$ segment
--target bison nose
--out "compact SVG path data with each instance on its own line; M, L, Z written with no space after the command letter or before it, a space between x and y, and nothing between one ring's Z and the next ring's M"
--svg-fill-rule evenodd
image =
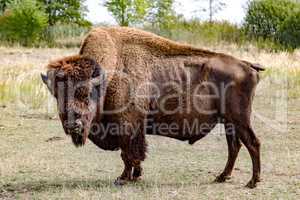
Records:
M66 121L65 124L66 128L69 129L73 130L80 129L84 126L83 125L81 121L82 120L77 119L77 120L70 122L71 121Z

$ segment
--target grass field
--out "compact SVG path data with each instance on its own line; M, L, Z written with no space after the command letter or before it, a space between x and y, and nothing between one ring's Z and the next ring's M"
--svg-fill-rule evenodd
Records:
M225 52L250 61L261 63L269 69L264 73L258 89L254 104L253 126L262 143L262 181L256 189L251 190L243 187L251 177L251 161L248 153L244 147L240 153L235 168L232 179L223 184L213 183L214 178L222 171L227 159L227 147L223 127L218 127L204 139L191 146L185 143L163 137L148 136L148 157L143 164L144 170L143 180L137 183L119 187L113 186L113 181L122 171L123 165L118 152L106 152L89 143L85 147L77 149L72 145L70 138L66 137L56 116L55 107L45 88L39 80L39 74L48 60L59 57L76 53L77 49L42 49L0 48L0 183L0 199L231 199L300 199L300 63L300 51L293 54L283 53L268 53L249 48L239 49L233 46L210 48L215 50Z

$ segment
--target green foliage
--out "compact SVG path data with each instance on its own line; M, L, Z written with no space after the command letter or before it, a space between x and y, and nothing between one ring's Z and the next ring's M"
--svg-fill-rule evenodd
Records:
M120 26L127 26L140 23L143 22L150 7L150 1L146 0L106 0L108 1L104 1L104 6L107 7L108 11L112 14Z
M37 2L33 0L23 0L21 1L15 1L8 6L7 10L4 14L0 19L0 34L2 38L8 40L12 42L18 42L22 45L27 46L31 46L41 40L41 36L47 25L48 18L43 9L41 5L37 4Z
M0 0L0 14L3 14L8 5L10 4L12 0Z
M243 43L245 38L243 32L240 30L238 26L234 25L227 21L222 21L224 22L204 22L197 25L197 30L201 30L199 34L200 34L202 39L215 43L225 42L230 43Z
M153 29L153 27L145 27L146 30L153 32L162 36L164 36L174 40L179 41L186 42L192 44L207 45L216 45L222 43L228 43L228 44L232 43L240 45L246 43L246 37L243 31L237 26L230 23L226 21L220 22L202 22L196 19L188 20L183 19L178 17L177 19L170 29L166 30Z
M115 18L119 25L124 26L138 25L140 24L148 26L151 23L151 28L156 30L168 32L176 22L177 18L175 11L173 9L174 0L115 0L108 0L104 1L104 5L108 10Z
M91 26L91 23L84 19L85 14L87 10L87 9L84 5L85 0L37 0L44 5L46 13L47 13L49 20L49 25L52 26L58 22L63 23L73 23L77 24L81 26Z
M89 28L80 26L76 24L57 24L53 26L49 26L44 33L43 37L49 47L79 47L82 39L86 33L91 29Z
M176 26L178 30L174 31L178 34L173 34L173 38L175 35L177 40L181 40L182 35L186 35L184 40L185 40L192 44L197 43L204 43L212 45L222 43L231 43L242 44L245 39L244 33L237 26L230 23L226 21L220 22L201 22L197 20L193 20L187 21L182 21L180 26Z
M294 49L300 45L299 34L299 21L300 3L295 0L279 0L275 1L271 0L254 0L249 3L249 5L244 25L244 29L247 34L250 38L254 38L258 44L263 45L269 44L271 49Z
M154 0L153 2L152 0L151 10L149 13L148 19L154 28L159 30L162 31L166 31L173 28L172 27L176 22L177 21L177 17L175 12L173 8L174 0Z
M86 9L83 3L86 0L0 0L0 7L6 10L2 16L0 16L0 39L3 44L8 44L15 43L26 46L43 45L52 46L63 45L72 47L74 46L78 46L79 42L75 42L76 40L81 41L76 37L81 37L88 31L92 24L84 19ZM8 4L9 1L13 3ZM62 39L63 36L65 40Z
M279 29L283 22L287 19L289 15L293 15L297 7L299 7L299 3L291 0L254 0L250 2L245 20L245 24L244 25L245 29L250 36L257 37L261 37L265 39L268 38L274 38L278 33Z
M287 48L295 49L296 48L300 47L300 8L295 14L291 15L280 25L279 29L278 38L281 43Z

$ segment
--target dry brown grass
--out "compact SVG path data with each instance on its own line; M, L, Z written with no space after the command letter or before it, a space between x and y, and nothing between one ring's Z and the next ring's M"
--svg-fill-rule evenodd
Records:
M99 149L90 143L86 146L77 150L72 144L70 139L65 136L58 120L44 119L43 113L35 116L27 114L21 114L12 107L1 108L0 127L0 199L10 198L15 199L169 199L294 199L298 199L300 191L299 151L300 132L299 103L291 102L291 107L289 121L289 127L286 133L278 133L255 117L253 126L262 142L262 180L257 189L251 190L244 187L245 183L251 178L251 159L243 146L232 179L225 184L217 184L213 183L214 178L224 167L227 155L226 151L227 147L223 129L218 128L204 139L192 146L182 142L166 138L152 136L147 138L149 145L148 159L143 163L145 173L142 182L121 187L116 187L111 183L122 171L122 163L118 152L106 152ZM263 113L272 113L272 106L261 106L257 100L254 105ZM62 139L49 140L54 137Z
M42 84L40 80L40 73L45 71L45 65L51 60L64 56L74 54L77 52L77 49L56 49L38 48L30 49L19 47L21 48L10 48L0 47L0 65L1 69L0 78L0 104L18 103L15 101L20 101L17 105L25 104L31 107L36 109L40 108L45 110L46 108L42 105L47 105L46 101L51 98L45 88Z

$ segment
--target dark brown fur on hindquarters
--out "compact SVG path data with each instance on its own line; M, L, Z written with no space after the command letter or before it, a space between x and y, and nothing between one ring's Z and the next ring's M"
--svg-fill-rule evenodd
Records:
M208 134L220 119L224 120L228 147L228 160L223 172L217 177L216 181L223 182L230 177L236 159L242 142L247 148L252 160L253 170L252 178L246 186L254 188L260 179L260 143L251 127L250 119L255 89L259 81L259 72L264 70L260 65L241 60L228 55L177 43L147 32L130 28L102 28L93 29L87 36L82 43L79 55L67 57L51 62L48 67L47 76L43 75L42 79L57 100L61 120L66 134L71 136L74 144L78 146L83 146L88 138L101 149L114 151L121 149L124 166L124 171L115 183L121 184L138 179L142 172L141 163L146 157L146 143L145 134L153 134L173 138L193 144ZM110 129L105 133L94 128L93 124L100 125L106 129L112 124L120 126L127 124L140 128L133 131L120 134L116 134ZM210 125L207 129L199 131L185 131L183 124L192 125L195 119L200 124ZM205 96L215 94L212 88L204 84L208 82L215 85L217 91L222 92L223 86L227 86L225 95L220 98L205 98ZM179 130L174 133L162 131L154 125L165 124L169 125L173 123L179 124ZM67 95L58 95L70 82L72 86L68 89L74 89L74 99L70 100ZM195 104L189 104L189 97L198 96L196 102L202 111L213 110L217 112L210 114L205 114L197 111ZM141 122L150 119L151 130L144 130ZM118 110L128 104L127 108L117 113L103 114L103 111ZM150 82L157 86L156 94L146 83ZM180 108L180 111L169 114L164 113L163 108L172 112L175 108ZM227 132L230 124L234 125L234 132ZM79 89L75 87L78 82L82 83ZM177 84L177 86L164 84L169 82ZM165 99L170 95L181 98L173 98ZM226 103L225 108L221 106L223 99ZM195 88L199 88L195 96ZM68 118L70 114L74 118ZM60 90L59 85L63 86Z

